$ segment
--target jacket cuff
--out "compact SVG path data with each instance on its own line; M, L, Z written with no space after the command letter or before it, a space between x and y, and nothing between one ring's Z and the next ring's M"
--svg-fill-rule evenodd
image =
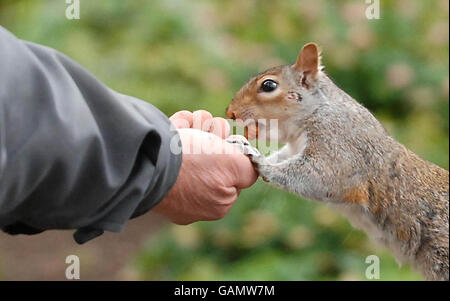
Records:
M152 105L143 101L137 99L131 98L131 104L136 110L156 128L152 131L148 132L141 145L139 152L141 158L136 159L142 163L136 163L136 172L138 179L133 179L133 181L148 181L148 186L141 196L141 201L137 203L132 200L132 193L129 193L116 208L102 219L95 223L85 227L80 228L75 232L74 237L75 241L80 244L84 243L100 235L105 231L114 232L121 232L128 220L142 215L146 213L163 200L176 181L178 176L182 161L181 141L177 131L165 115Z

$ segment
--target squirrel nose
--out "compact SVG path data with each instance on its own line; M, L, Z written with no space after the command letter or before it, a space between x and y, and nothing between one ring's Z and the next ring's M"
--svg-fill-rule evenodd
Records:
M231 110L230 106L228 106L226 110L226 114L227 118L234 120L236 120L237 116L235 112Z

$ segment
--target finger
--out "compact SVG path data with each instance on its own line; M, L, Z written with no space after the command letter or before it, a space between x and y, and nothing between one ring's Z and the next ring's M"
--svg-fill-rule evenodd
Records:
M197 129L208 132L212 124L211 122L205 125L205 122L210 119L214 119L213 118L212 114L207 111L203 110L193 111L193 121L192 128Z
M189 111L184 110L174 113L169 119L172 123L177 129L182 128L191 128L193 123L193 113Z
M223 139L225 139L229 136L230 132L230 126L228 122L228 121L223 118L217 117L216 117L212 119L212 124L209 130L209 132L214 134L219 137Z
M215 204L209 210L212 215L210 216L211 220L216 220L224 218L230 210L235 202L238 196L237 192L238 190L237 188L232 186L233 187L220 187L216 192L216 196L220 198L215 200Z
M255 169L253 165L248 157L242 154L236 154L232 156L234 161L236 173L235 174L235 186L239 189L247 188L253 185L256 181L258 177L258 174Z

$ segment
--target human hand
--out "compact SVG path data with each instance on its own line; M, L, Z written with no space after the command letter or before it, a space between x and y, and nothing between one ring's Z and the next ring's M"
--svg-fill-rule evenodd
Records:
M184 110L174 113L169 119L172 123L177 129L186 128L191 128L201 130L207 132L212 133L224 139L228 137L230 133L230 126L228 122L223 118L219 117L213 117L211 113L207 111L203 110L194 111L193 113L189 111Z
M237 150L234 145L226 142L217 135L190 128L178 130L182 145L183 155L182 164L177 181L164 200L154 207L153 211L174 223L184 225L199 221L217 220L223 218L231 208L238 196L241 189L251 186L257 179L257 175L249 159ZM192 150L201 151L196 153Z

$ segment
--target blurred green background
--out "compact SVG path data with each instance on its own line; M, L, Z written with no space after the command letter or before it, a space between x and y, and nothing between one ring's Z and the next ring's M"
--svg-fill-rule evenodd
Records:
M234 94L249 77L269 67L294 61L303 43L313 41L322 46L325 70L340 87L373 111L392 135L421 156L447 169L449 164L449 93L448 0L428 1L397 0L393 1L381 0L381 20L367 20L364 13L367 6L363 0L343 1L296 0L270 1L261 0L199 1L163 0L155 1L81 0L81 20L66 20L64 12L67 5L64 0L0 0L0 24L21 38L49 46L61 51L80 63L113 89L153 103L168 115L178 110L206 109L219 116L224 116L224 111ZM407 266L399 267L389 252L372 244L365 234L351 227L348 222L323 205L310 202L271 187L261 181L242 193L228 216L221 221L195 224L190 226L166 226L148 241L145 248L135 255L130 265L136 279L158 280L365 280L366 256L373 254L381 257L381 280L418 280L423 278Z

